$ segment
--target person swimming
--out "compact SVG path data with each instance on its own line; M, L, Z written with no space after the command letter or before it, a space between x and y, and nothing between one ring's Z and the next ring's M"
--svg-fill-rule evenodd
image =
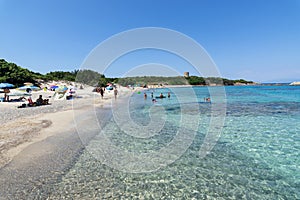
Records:
M211 102L211 101L210 97L207 97L203 99L205 100L203 101L207 102Z

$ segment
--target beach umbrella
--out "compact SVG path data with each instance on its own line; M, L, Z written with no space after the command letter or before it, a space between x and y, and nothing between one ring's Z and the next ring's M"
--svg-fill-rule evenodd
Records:
M16 92L12 93L9 93L8 96L30 96L33 94L27 93Z
M60 86L54 90L57 92L64 92L68 90L68 87L64 86Z
M30 90L35 91L40 90L40 88L36 86L30 85L27 85L17 88L19 90Z
M108 86L107 85L106 90L113 90L113 87L112 86Z
M77 90L77 87L73 86L69 86L69 89L72 90Z
M15 86L13 84L7 83L0 83L0 88L12 88Z
M59 87L60 86L55 85L51 85L50 88L51 89L55 89Z

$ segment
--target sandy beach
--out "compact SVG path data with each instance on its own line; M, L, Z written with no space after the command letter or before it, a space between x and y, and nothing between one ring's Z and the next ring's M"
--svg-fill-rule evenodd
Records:
M76 125L74 121L74 112L76 109L76 114L80 114L84 115L85 112L89 112L96 107L110 106L110 104L114 101L113 91L106 91L103 100L98 93L92 92L93 87L86 87L81 90L77 90L77 96L80 97L73 100L54 100L53 97L54 92L49 91L45 92L43 91L33 92L32 97L33 100L37 99L39 95L43 95L44 98L50 98L51 105L39 106L35 107L17 108L17 107L26 102L1 102L0 105L1 118L0 123L1 128L0 135L0 168L7 164L22 151L31 145L46 139L46 138L66 132L71 131L76 132ZM132 91L124 87L120 87L118 90L120 96L130 94Z

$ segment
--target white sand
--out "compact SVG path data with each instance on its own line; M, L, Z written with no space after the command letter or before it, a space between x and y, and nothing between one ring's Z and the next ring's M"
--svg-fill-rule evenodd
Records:
M51 136L70 130L76 130L75 124L73 119L74 112L84 115L91 107L93 105L100 108L111 103L114 96L112 91L106 91L102 100L98 93L92 92L93 88L91 87L87 87L82 90L76 90L77 94L80 98L68 101L69 100L59 100L55 101L52 97L55 92L47 92L41 91L32 93L32 99L36 100L41 93L45 99L49 96L51 105L23 108L16 108L20 105L28 102L1 102L0 105L1 118L0 123L0 167L6 164L27 147L32 144L43 140ZM122 87L118 89L120 96L131 94L132 90Z

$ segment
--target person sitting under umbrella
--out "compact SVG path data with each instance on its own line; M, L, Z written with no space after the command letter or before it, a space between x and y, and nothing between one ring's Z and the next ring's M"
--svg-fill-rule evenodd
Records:
M4 88L4 101L10 102L9 101L9 95L6 94L10 93L10 90L8 88Z
M48 105L49 103L49 99L43 99L41 94L40 96L39 94L39 97L36 101L36 106L44 105Z
M32 90L29 88L27 88L26 91L27 93L31 93Z
M36 105L38 106L43 105L43 100L42 95L39 95L39 97L36 101Z

